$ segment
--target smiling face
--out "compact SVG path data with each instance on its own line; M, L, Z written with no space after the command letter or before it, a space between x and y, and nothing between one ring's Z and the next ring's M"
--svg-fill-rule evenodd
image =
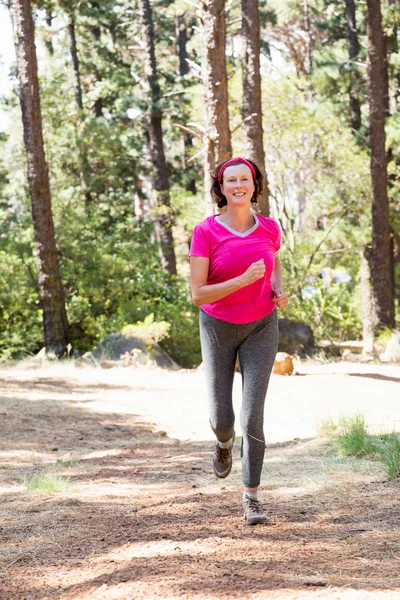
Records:
M227 167L223 173L223 180L221 184L221 190L226 198L228 205L241 206L249 206L255 190L255 186L250 168L244 164L235 164Z

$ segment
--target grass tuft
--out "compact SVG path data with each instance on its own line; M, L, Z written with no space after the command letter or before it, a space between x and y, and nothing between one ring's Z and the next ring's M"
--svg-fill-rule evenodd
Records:
M69 484L69 479L58 475L52 474L36 474L38 475L33 475L24 479L24 484L28 489L33 490L45 491L51 493L60 492L67 488Z
M387 435L379 451L379 455L389 479L393 479L400 475L400 441L396 433L392 433Z
M320 434L332 440L334 448L340 456L361 458L366 457L372 459L379 460L382 464L390 480L400 475L400 440L398 436L395 432L387 433L383 433L379 435L371 435L368 431L364 416L359 413L351 417L343 417L336 423L331 419L321 422L318 428Z
M358 457L373 456L376 452L376 445L373 440L372 436L368 432L364 416L361 414L357 414L352 417L345 417L339 420L337 443L340 453L345 456L354 456Z

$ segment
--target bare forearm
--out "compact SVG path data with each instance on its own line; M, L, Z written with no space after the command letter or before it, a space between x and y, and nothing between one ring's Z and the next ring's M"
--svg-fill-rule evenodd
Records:
M275 258L275 264L274 269L271 276L271 284L274 291L277 292L281 293L283 290L282 269L281 264L279 258Z
M200 306L206 304L219 300L244 287L243 278L240 276L224 282L216 284L206 284L199 287L193 293L193 301L196 306Z

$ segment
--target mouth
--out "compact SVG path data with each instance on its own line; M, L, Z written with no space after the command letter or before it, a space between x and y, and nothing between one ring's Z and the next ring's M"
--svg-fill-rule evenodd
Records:
M243 191L242 193L235 193L232 195L237 196L241 196L239 197L246 195Z

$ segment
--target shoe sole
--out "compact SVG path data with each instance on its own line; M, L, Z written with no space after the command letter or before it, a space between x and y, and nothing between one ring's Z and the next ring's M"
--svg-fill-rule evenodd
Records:
M232 464L231 464L228 469L228 470L223 472L222 474L216 471L216 470L213 464L213 469L216 476L218 478L222 479L227 477L230 473L232 468Z
M228 468L226 472L225 470L222 474L216 471L216 470L213 464L213 469L216 476L218 478L222 479L227 477L230 473L232 468L233 460L233 455L231 463ZM233 434L232 448L231 449L233 453L233 448L235 440L235 431Z
M247 518L245 514L244 516L244 519L246 523L246 525L253 526L259 524L264 524L266 521L266 517L261 517Z

